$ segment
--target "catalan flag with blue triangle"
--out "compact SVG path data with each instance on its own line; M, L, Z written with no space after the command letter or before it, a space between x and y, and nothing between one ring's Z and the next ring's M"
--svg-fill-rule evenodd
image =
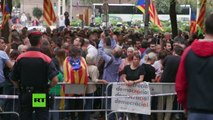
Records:
M155 7L154 2L153 0L150 0L149 10L148 13L149 13L151 22L157 26L161 31L164 31L159 18ZM145 13L145 0L138 0L136 4L136 6L141 12Z
M190 23L191 21L190 26L190 34L194 34L197 30L197 24L196 19L196 15L195 11L192 10L191 13L191 19Z
M144 13L145 13L145 0L138 0L136 6L138 9Z
M10 10L8 4L8 0L2 0L3 4L2 8L3 8L2 12L3 16L3 18L1 26L2 30L9 19L10 15Z

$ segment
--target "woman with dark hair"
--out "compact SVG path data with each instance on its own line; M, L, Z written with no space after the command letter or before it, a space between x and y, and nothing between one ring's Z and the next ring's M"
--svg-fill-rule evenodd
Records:
M66 50L61 49L57 49L59 50L55 51L55 56L56 57L52 58L52 60L56 67L57 71L59 71L58 78L58 82L63 82L63 62L66 56L65 51ZM60 96L61 94L61 89L62 89L61 85L57 85L55 86L50 90L49 94L53 96ZM63 100L57 99L56 100L55 98L54 103L52 107L53 110L59 110L60 106L60 102ZM58 120L59 118L59 113L50 113L49 118L49 120Z
M144 67L140 65L140 60L141 58L139 54L134 54L133 56L133 60L132 64L128 65L124 67L124 75L123 79L125 83L127 86L131 86L135 84L143 82L144 77L145 73ZM134 114L129 114L129 116L130 120L134 120Z
M53 54L52 54L50 49L49 46L45 45L41 45L40 49L42 53L43 53L51 58L52 58Z
M56 50L61 48L63 39L60 37L54 37L53 39L52 37L51 46L51 47L54 53L54 55Z
M75 85L75 87L77 86L80 91L85 91L85 88L87 84L88 80L87 64L85 60L81 55L81 49L75 46L71 46L69 49L69 54L66 58L63 65L64 73L64 81L69 84ZM76 99L72 100L67 100L66 106L65 109L69 109L71 108L73 110L78 109L83 109L83 99ZM73 94L72 96L78 97L83 95L81 94L86 94L83 92L81 93L71 93ZM78 112L78 118L79 120L83 120L83 114L82 112ZM71 119L74 120L75 120L75 114L73 111L71 114Z
M132 64L125 66L124 71L124 79L123 79L126 84L126 85L131 86L134 84L136 84L142 82L144 78L145 72L144 68L140 65L140 59L141 59L140 55L136 54L133 56L133 60Z
M63 50L59 49L58 52L59 53L60 51L62 55L59 56L57 53L56 55L53 59L52 57L54 56L51 53L49 46L50 45L46 45L42 44L41 47L41 52L45 54L51 58L52 58L52 62L53 62L56 67L57 71L59 71L58 76L57 74L58 80L58 82L63 82L63 74L61 69L59 68L62 68L63 64L63 61L61 64L61 59L59 62L59 57L64 60L65 58L65 50L63 54ZM52 87L49 92L49 95L52 96L60 96L61 88L61 86L59 85L55 85L57 86ZM50 109L57 110L59 109L60 101L59 99L55 99L53 103L50 108ZM49 116L49 120L58 120L59 118L59 113L50 113ZM63 55L64 53L64 57Z

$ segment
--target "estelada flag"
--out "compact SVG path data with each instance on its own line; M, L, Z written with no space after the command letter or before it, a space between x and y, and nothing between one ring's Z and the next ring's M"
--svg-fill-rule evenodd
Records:
M149 13L151 22L157 26L161 31L164 31L159 18L155 7L154 2L155 1L151 0L150 1L149 12L148 10ZM144 13L145 13L145 0L138 0L136 6L138 9Z
M2 11L3 17L1 28L4 28L5 25L9 19L10 15L10 10L8 5L8 1L6 0L2 0L3 4L3 5L2 9L3 7Z
M82 57L79 58L78 62L74 61L76 62L70 62L73 61L71 57L67 57L64 62L63 69L64 67L64 80L66 83L77 84L83 84L87 85L88 81L87 65L85 59Z
M196 14L192 9L191 13L191 17L190 26L190 34L193 34L197 31L196 27L197 28L196 18Z

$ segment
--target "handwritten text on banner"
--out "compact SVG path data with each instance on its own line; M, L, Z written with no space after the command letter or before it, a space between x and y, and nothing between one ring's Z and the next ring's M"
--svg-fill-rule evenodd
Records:
M111 109L114 111L119 111L132 113L145 114L149 115L151 114L150 99L150 93L149 84L145 82L144 83L138 84L136 84L132 86L127 86L124 84L119 84L121 83L115 84L113 84L112 91L112 96L130 96L128 97L117 97L119 98L113 97L111 100Z

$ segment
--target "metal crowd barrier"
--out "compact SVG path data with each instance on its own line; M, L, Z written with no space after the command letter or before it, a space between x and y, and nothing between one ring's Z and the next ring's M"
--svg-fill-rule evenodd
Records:
M151 97L155 97L166 96L176 95L175 87L175 83L149 83L150 91ZM182 108L180 107L179 108L180 110L151 110L151 113L183 113L184 111L180 109ZM109 83L106 88L106 96L109 96L108 91L108 89L112 89L110 88L113 84L117 84L117 82L113 83ZM116 113L120 113L117 111L113 111L109 110L111 111L108 115L106 110L105 115L105 119L107 120L107 118L108 118L110 114ZM134 96L113 96L110 98L115 97L141 97L143 96L138 96L132 95ZM106 107L107 105L107 99L105 105ZM124 84L126 83L121 83ZM177 105L179 106L181 105ZM128 117L127 118L128 120Z
M117 84L117 82L114 83L111 83L107 84L104 90L105 91L105 95L102 91L102 96L98 96L86 97L84 96L80 97L62 96L55 96L55 99L94 99L92 100L98 99L102 99L102 103L104 99L105 101L104 106L105 107L101 106L101 109L97 109L85 110L84 109L78 110L50 110L48 111L52 113L56 112L60 113L77 112L105 112L105 119L107 120L109 115L115 113L120 113L117 111L113 111L107 107L108 102L107 102L109 98L113 98L134 97L142 97L141 95L135 96L110 96L108 90L109 92L113 84ZM175 88L175 83L149 83L150 90L151 94L151 97L156 96L165 96L176 95ZM169 112L174 113L181 113L184 111L182 110L151 110L152 113L165 113ZM0 99L14 99L14 100L18 98L18 96L16 95L0 95ZM7 112L0 112L0 114L14 114L18 116L20 115L17 112L13 111L5 111ZM66 83L57 83L61 85L66 85ZM14 110L14 105L16 104L13 104L13 110ZM95 84L93 83L88 83L91 84ZM124 84L123 82L122 84Z

